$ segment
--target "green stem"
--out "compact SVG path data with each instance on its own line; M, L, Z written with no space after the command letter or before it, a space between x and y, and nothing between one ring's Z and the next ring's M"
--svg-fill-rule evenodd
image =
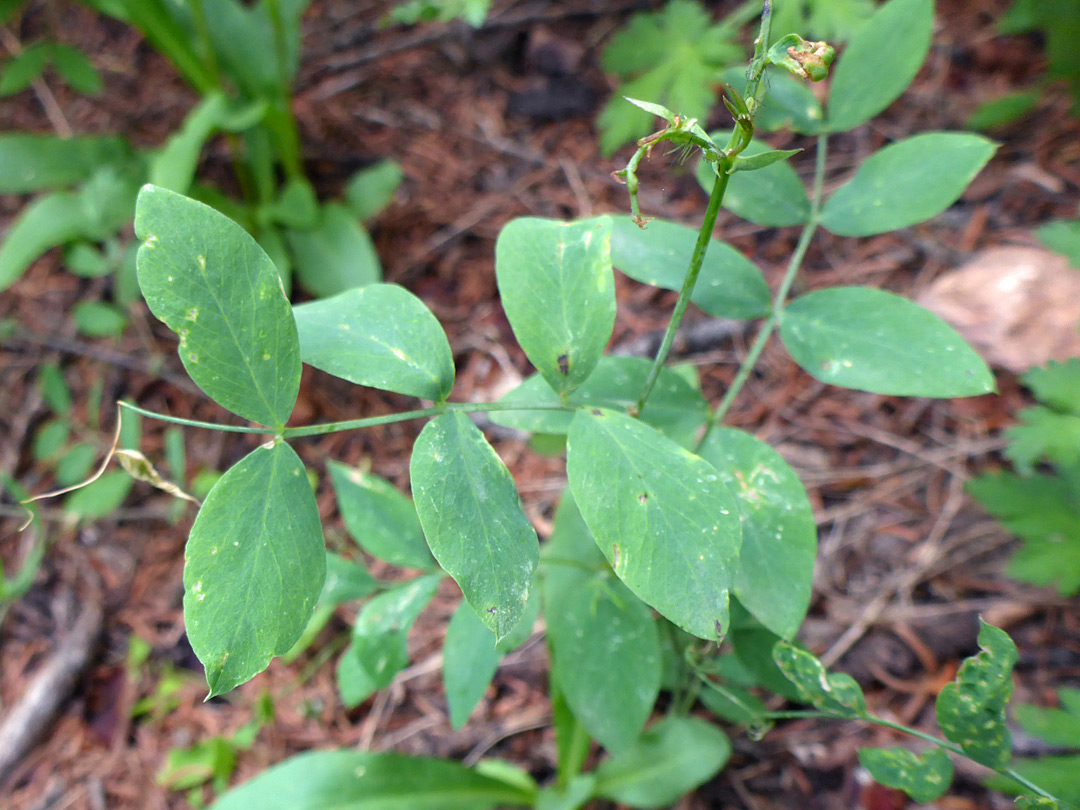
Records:
M718 163L718 173L710 197L688 270L672 315L636 406L635 414L642 410L666 361L676 334L687 308L711 240L716 221L730 177L728 173L729 162L725 158Z
M827 154L827 135L820 135L818 139L816 161L810 212L775 297L772 312L759 331L747 355L717 408L710 415L705 431L698 445L703 444L712 428L723 420L749 376L780 319L788 296L819 223Z
M203 57L206 68L217 89L224 90L218 61L209 24L206 15L203 0L189 0L189 4L192 14L192 18L200 44L204 52Z
M857 719L888 728L916 737L957 755L970 759L960 746L916 729L869 714L861 715L854 718L822 711L810 710L787 711L771 712L764 715L764 719L773 720L804 718L819 719L846 720ZM1068 806L1062 800L1032 782L1011 768L992 768L994 771L1015 781L1026 789L1046 798L1054 800L1063 806Z
M539 404L496 403L446 403L428 408L419 409L381 416L289 428L278 431L268 427L258 427L226 425L177 417L148 410L122 400L118 405L147 417L171 423L226 432L269 435L276 435L282 438L298 438L377 426L439 415L450 412L475 413L484 412L538 410L574 411L578 406L546 403Z

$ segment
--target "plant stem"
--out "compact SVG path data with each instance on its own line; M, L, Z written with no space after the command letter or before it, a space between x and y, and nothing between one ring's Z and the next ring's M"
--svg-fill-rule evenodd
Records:
M636 406L635 415L641 411L665 363L675 336L687 308L711 240L716 221L730 177L727 171L729 161L723 160L718 165L719 171L710 196L709 201L687 273L672 315Z
M777 720L802 718L844 720L856 719L895 730L916 737L957 755L970 759L960 746L916 729L869 714L853 717L814 710L796 710L765 713L762 718L769 720ZM990 768L996 772L1012 779L1026 789L1066 806L1063 801L1010 768Z
M775 297L772 312L759 331L747 355L717 408L711 413L698 447L704 443L713 427L722 421L751 373L769 338L779 322L789 293L820 221L820 213L827 154L827 135L818 135L818 141L810 212Z
M450 412L475 413L483 412L541 410L576 411L578 406L546 403L528 405L513 403L445 403L441 405L381 416L289 428L278 431L268 427L259 427L226 425L177 417L144 409L131 403L120 401L119 405L147 417L171 423L226 432L269 435L277 435L282 438L298 438L377 426L439 415Z

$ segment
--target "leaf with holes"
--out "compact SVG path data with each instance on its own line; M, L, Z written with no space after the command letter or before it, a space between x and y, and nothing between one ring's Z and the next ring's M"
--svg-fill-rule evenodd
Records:
M173 192L145 185L138 198L134 231L142 242L137 258L139 283L150 310L181 338L178 353L189 374L200 388L225 408L252 421L277 428L285 425L298 395L301 365L296 325L275 266L255 240L238 225L210 207Z
M888 787L902 790L915 801L923 804L937 800L950 786L953 776L953 767L948 755L942 748L928 748L920 757L905 748L865 748L858 751L859 761L876 781Z
M936 704L937 721L946 738L960 746L968 757L990 768L1002 768L1008 764L1011 756L1011 734L1006 724L1005 709L1013 690L1012 669L1018 659L1017 647L1004 631L982 622L977 642L983 651L965 660L954 681L946 685L939 693Z
M189 642L205 668L211 696L225 693L264 670L272 657L285 654L302 635L324 584L326 555L316 501L300 459L288 445L281 441L257 448L226 472L210 491L192 527L185 552L184 585L184 614Z
M567 470L570 488L592 535L618 575L637 596L686 631L705 639L718 639L727 632L729 595L737 570L741 531L735 498L711 465L637 420L610 410L592 409L577 412L567 438Z
M773 656L777 665L788 679L795 685L803 699L821 710L848 717L864 716L867 712L866 703L860 687L853 678L845 673L827 674L825 668L814 655L782 640L774 646Z
M514 219L500 231L496 245L496 274L501 300L515 335L525 354L552 387L561 394L568 393L585 381L597 364L611 336L616 309L610 245L612 224L609 217L598 218L569 223L533 218Z
M454 384L454 366L451 350L443 330L433 314L416 296L399 286L391 284L372 284L364 287L351 289L334 296L294 307L302 360L312 366L357 384L437 401L445 400Z
M427 424L416 441L410 464L410 474L417 512L431 551L442 568L456 580L466 599L499 641L521 620L540 554L536 534L524 512L512 476L476 426L461 412L443 414Z

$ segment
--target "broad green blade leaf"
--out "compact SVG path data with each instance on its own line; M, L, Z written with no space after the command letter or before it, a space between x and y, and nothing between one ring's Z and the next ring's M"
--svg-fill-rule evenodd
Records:
M445 400L454 385L454 366L452 353L443 329L429 309L415 296L400 286L389 284L372 284L364 287L351 289L334 296L294 307L302 360L310 365L358 384L437 401Z
M89 477L97 454L97 449L93 444L86 442L75 445L58 461L53 472L54 478L58 486L63 487L71 486Z
M353 539L366 551L376 557L398 566L408 568L431 569L435 567L412 502L385 479L329 460L328 466L343 522Z
M947 753L942 748L932 747L919 756L904 748L895 747L890 749L866 748L858 750L859 763L867 769L875 780L883 785L903 791L921 805L934 801L944 794L951 784L953 776L953 767Z
M753 172L740 172L731 176L723 200L724 207L739 216L759 225L775 227L797 225L805 222L810 212L810 202L802 182L788 162L778 162ZM705 191L711 194L716 177L714 166L703 159L698 165L696 176ZM772 150L768 144L754 139L741 154L747 158ZM731 130L711 133L717 143L727 143Z
M881 394L943 398L975 396L995 391L994 378L984 361L967 345L954 329L928 310L886 291L860 287L834 287L807 294L791 302L782 313L780 333L784 344L798 365L815 378L834 385Z
M298 395L301 367L298 338L292 312L272 261L248 233L214 209L165 189L146 185L139 194L135 224L136 235L143 243L138 252L138 280L150 310L181 338L178 352L186 370L199 387L222 406L254 422L278 428L286 423Z
M616 308L611 260L611 221L607 216L569 223L533 218L519 218L508 223L499 234L496 246L496 274L501 300L516 337L529 359L553 389L562 394L568 393L585 381L598 362L612 333Z
M237 113L231 109L229 98L223 92L215 92L206 96L187 114L181 127L153 157L150 163L150 183L183 194L187 192L194 178L203 145L215 133L226 126ZM265 103L250 105L246 109L246 120L241 122L250 126L256 123L265 108Z
M612 217L611 259L614 266L637 281L670 290L680 290L687 273L698 235L697 230L672 222L653 219L644 230L636 225L630 216ZM747 319L762 317L769 313L772 303L769 289L759 269L741 253L726 243L712 240L706 253L691 300L705 312L716 317Z
M212 810L384 810L486 810L490 808L532 806L533 793L484 776L453 761L355 750L307 752L291 758L227 793L214 804Z
M378 583L363 565L334 553L326 552L326 577L318 601L319 606L335 606L371 595L378 587Z
M923 805L940 798L953 782L953 763L942 748L928 748L919 757L905 748L859 748L859 762L872 776L875 781L903 792Z
M660 689L661 665L658 633L651 610L609 574L592 575L579 569L576 577L546 578L544 592L544 613L553 669L564 698L578 719L595 739L613 753L625 751L636 741L650 715Z
M591 774L578 774L570 779L563 789L556 783L545 786L537 797L534 810L577 810L586 805L595 794L595 776Z
M680 445L691 446L708 415L708 405L697 386L691 382L677 368L664 367L640 416L641 420ZM624 410L636 404L651 366L650 360L635 357L605 356L585 383L570 395L569 403ZM544 410L522 411L492 412L489 416L494 423L535 433L562 434L568 432L575 413L568 411ZM527 404L561 404L559 397L540 375L534 375L503 397L500 402Z
M407 636L414 622L433 597L441 578L439 574L429 574L378 595L364 605L353 628L352 651L379 690L387 687L398 673L408 665Z
M287 444L280 441L257 448L226 472L209 493L191 529L185 552L184 587L184 615L188 638L196 655L205 667L211 697L229 691L265 669L272 657L288 652L304 630L319 597L325 578L326 555L317 505L301 460Z
M336 668L336 680L339 694L343 705L348 709L354 709L360 705L379 689L375 681L362 665L354 647L350 644L340 658Z
M745 688L725 682L721 684L711 682L711 686L703 689L699 695L699 700L709 711L726 721L733 724L756 729L768 728L770 722L765 719L768 709L763 701Z
M310 230L287 229L286 238L295 263L296 280L310 293L317 298L332 296L349 289L381 281L382 271L380 262L370 237L350 210L338 204L331 203L323 206L317 227Z
M58 189L74 185L87 179L103 166L113 164L125 164L132 160L133 154L129 145L122 138L111 136L84 136L63 138L56 136L14 132L0 134L0 194L20 194L46 189Z
M496 650L495 638L491 630L484 624L466 601L462 601L448 624L443 649L443 680L449 709L451 724L454 729L461 729L486 691L502 657L502 653Z
M410 463L410 475L416 508L429 546L440 566L456 580L466 599L499 641L513 629L523 614L539 558L537 535L524 513L512 476L479 430L462 412L441 415L427 424L416 441Z
M595 795L636 808L660 808L673 804L684 794L706 782L722 769L731 754L730 743L722 731L713 725L696 718L670 715L646 731L632 749L602 762L595 770L596 782Z
M783 71L770 68L767 72L768 92L754 119L755 129L762 131L774 131L782 129L791 129L798 133L810 135L818 133L825 121L821 106L806 82L800 81ZM739 93L745 95L747 68L743 66L729 69L723 73L723 80L734 87ZM774 6L774 25L776 11Z
M940 132L918 135L890 145L875 153L862 164L854 177L829 197L822 211L822 225L834 233L845 236L868 236L883 233L916 224L937 215L953 204L996 151L995 143L978 135Z
M732 630L728 637L733 647L736 659L745 671L752 676L754 684L762 686L768 690L793 701L801 701L802 697L800 692L781 670L774 659L773 652L781 638L755 621L747 613L745 626L740 622L744 617L739 614L745 611L737 599L732 602Z
M1049 792L1061 800L1061 804L1044 797L1021 797L1015 802L1018 810L1073 810L1080 805L1080 783L1075 776L1080 770L1080 755L1056 755L1033 758L1021 758L1013 761L1009 767L1032 783ZM1028 792L1028 788L1003 775L994 774L984 782L988 788L1013 795Z
M738 508L731 492L711 464L694 455L637 420L610 410L580 410L572 422L567 443L567 469L570 487L590 532L618 575L636 595L678 626L703 639L720 639L727 631L729 593L735 579L741 538Z
M290 178L283 186L277 198L261 207L261 213L274 222L286 227L302 230L314 228L318 224L321 210L315 191L311 183L301 177Z
M969 758L990 768L999 769L1007 765L1011 757L1011 734L1006 724L1005 707L1013 691L1012 669L1018 659L1017 648L1006 632L982 622L977 642L983 651L965 660L954 681L943 688L937 697L936 710L938 723L947 739L958 744Z
M101 76L85 54L73 47L57 43L52 46L52 60L54 68L63 78L65 82L75 91L87 95L97 95L103 90L103 83Z
M1048 708L1029 704L1014 705L1013 712L1014 718L1027 734L1034 736L1053 746L1065 748L1080 749L1080 712L1067 711L1068 705L1062 700L1065 709ZM1071 692L1080 696L1080 690L1061 689L1058 694Z
M934 0L891 0L879 8L851 40L839 58L832 72L827 119L828 131L841 132L854 128L880 113L901 94L916 75L928 52L932 37Z
M710 431L697 454L711 463L735 495L742 519L742 545L733 589L740 602L767 628L783 638L792 639L804 619L809 606L817 547L816 525L806 491L793 470L774 449L747 433L732 428L718 427Z
M775 662L788 679L794 684L805 702L810 703L820 710L847 717L856 717L865 715L867 711L866 703L860 685L847 673L828 674L819 660L810 653L783 640L776 644L773 654Z
M73 240L91 236L94 230L88 214L79 195L73 193L57 191L42 196L23 209L7 231L0 249L0 291L5 290L18 280L28 267L47 250Z
M357 172L348 181L344 193L346 203L355 215L362 221L366 221L374 217L390 204L396 191L402 182L403 174L400 166L392 160L383 160Z
M68 440L70 429L67 423L59 420L53 420L43 424L38 430L35 435L32 448L35 460L48 462L55 461L66 445Z
M98 301L83 301L76 304L73 311L73 316L76 327L80 333L88 337L119 336L127 326L127 316L123 311L112 305Z

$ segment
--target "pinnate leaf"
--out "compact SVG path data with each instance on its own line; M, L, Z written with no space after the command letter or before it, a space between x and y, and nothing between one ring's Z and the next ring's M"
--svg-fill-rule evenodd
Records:
M847 673L827 673L823 665L814 655L785 641L776 643L773 653L776 664L784 674L796 687L803 699L820 710L848 717L865 716L867 709L864 696L857 682Z
M567 469L570 487L588 528L618 576L642 600L688 632L706 639L718 639L727 632L729 595L735 576L741 539L740 522L734 496L711 465L639 421L620 413L598 409L580 410L572 422L567 443Z
M1074 220L1063 220L1047 224L1038 229L1036 233L1041 242L1049 249L1065 256L1074 268L1080 268L1080 219Z
M841 132L854 128L880 113L901 94L915 76L928 53L932 37L934 0L890 0L876 11L851 40L833 69L826 123L830 131Z
M780 331L783 343L797 363L814 378L838 386L880 394L948 398L980 395L994 390L994 378L985 363L952 328L932 312L884 290L858 287L833 287L803 295L790 303L783 312Z
M333 750L304 753L288 759L222 796L213 806L212 810L324 810L331 807L346 810L377 808L381 810L482 810L532 804L532 792L483 775L454 761L389 753L352 750Z
M146 185L139 194L135 223L136 234L143 242L137 257L139 283L151 311L181 338L178 352L186 370L199 387L222 406L254 422L279 428L286 423L298 395L301 365L296 325L274 264L254 239L235 223L208 206L162 188Z
M927 803L936 800L950 787L953 775L953 767L948 755L943 749L935 747L926 750L921 756L903 748L865 748L858 751L859 761L876 781L886 786L902 790L916 802Z
M496 245L496 274L501 299L515 336L529 359L553 389L564 395L581 384L596 366L611 336L616 309L611 258L611 220L605 216L571 223L534 218L519 218L508 223L500 233Z
M966 133L937 132L918 135L889 145L868 158L859 168L854 177L830 196L822 211L822 225L834 233L845 236L868 236L883 233L916 224L937 215L953 204L996 151L996 144L982 136Z
M538 561L539 551L536 533L526 517L510 473L472 421L460 411L439 416L428 423L416 441L409 466L416 509L429 546L439 565L456 580L468 602L499 641L508 634L522 617Z
M1031 389L1036 398L1056 411L1080 416L1080 358L1072 358L1064 362L1051 361L1045 366L1030 369L1021 376L1022 382Z
M742 543L734 591L740 602L767 628L783 638L792 638L805 617L810 601L817 542L816 524L806 491L796 474L775 450L746 432L719 426L711 431L697 453L712 464L721 478L735 495L742 519Z
M184 587L184 613L188 639L204 667L212 696L227 692L265 669L272 657L288 652L304 631L324 584L326 557L317 505L301 460L287 444L279 441L255 449L223 475L209 493L191 529L185 552Z
M965 660L955 680L941 689L936 704L937 721L945 737L960 746L968 757L990 768L1001 768L1008 764L1011 756L1011 734L1006 725L1005 707L1013 691L1012 669L1018 659L1016 646L1005 632L983 622L977 639L982 652Z
M637 281L670 290L680 290L687 273L698 235L697 230L677 223L661 220L651 220L645 229L639 228L630 216L612 217L613 226L611 246L612 263L616 268ZM760 270L740 252L724 242L712 240L705 255L691 300L706 313L718 317L741 319L757 318L768 314L772 303L769 289Z
M312 366L357 384L438 401L445 400L454 383L454 368L451 350L444 332L433 314L416 296L399 286L391 284L372 284L294 307L302 360Z

